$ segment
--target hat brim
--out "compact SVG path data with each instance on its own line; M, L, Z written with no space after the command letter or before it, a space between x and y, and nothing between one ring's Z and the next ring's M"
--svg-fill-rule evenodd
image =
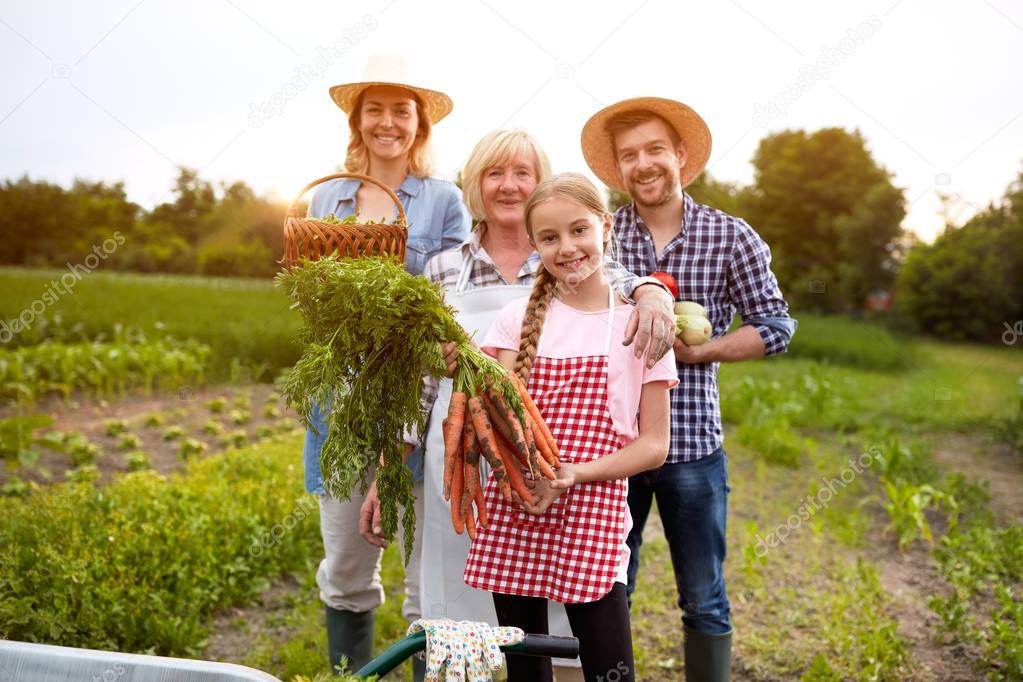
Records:
M453 103L450 97L442 92L398 82L374 81L361 82L338 85L331 87L329 91L332 99L338 107L348 115L352 113L359 95L366 89L373 86L390 86L404 89L416 94L422 103L425 116L430 120L431 124L436 124L450 113L453 108Z
M604 108L592 116L584 126L581 135L581 142L584 158L593 172L605 185L618 191L627 192L619 176L613 140L606 128L608 121L617 114L635 111L648 111L662 117L677 131L686 150L687 160L680 173L681 185L685 187L692 183L704 169L709 158L712 144L710 131L704 120L691 108L683 103L668 99L652 97L642 97L625 100Z

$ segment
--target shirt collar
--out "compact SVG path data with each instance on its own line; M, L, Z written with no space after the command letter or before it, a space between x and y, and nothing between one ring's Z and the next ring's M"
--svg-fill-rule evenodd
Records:
M687 192L683 191L683 214L682 223L680 227L680 235L684 235L688 226L693 225L697 212L697 203ZM633 227L638 228L643 222L637 211L634 203L630 203L622 209L625 220L622 221L622 227Z
M482 238L487 228L485 220L481 220L471 231L469 237L461 246L463 256L466 248L470 250L473 259L483 259L496 269L489 254L482 245ZM530 275L535 273L540 264L540 258L538 253L534 250L527 259L519 273L519 277Z

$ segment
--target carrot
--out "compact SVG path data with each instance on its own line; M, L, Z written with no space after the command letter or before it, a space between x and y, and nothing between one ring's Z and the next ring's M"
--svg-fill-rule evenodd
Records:
M461 442L467 398L465 392L452 392L448 416L443 425L445 461L444 492L447 499L450 493L450 484L455 465L454 458Z
M447 448L448 426L448 420L446 416L441 423L441 432L444 436L444 501L451 499L451 476L454 472L454 454L449 452Z
M482 489L478 488L477 491L475 501L478 517L478 523L479 527L484 528L489 524L484 495Z
M542 475L550 480L555 480L557 477L553 469L546 459L544 458L534 446L533 452L535 461L538 469Z
M518 391L527 412L533 420L535 425L543 435L548 445L554 461L548 460L552 466L560 460L560 451L554 438L538 409L528 392L525 385L517 375L512 373L511 378Z
M470 504L469 512L466 516L466 529L470 540L475 541L477 534L476 521Z
M498 391L492 388L486 391L486 403L493 417L492 421L498 430L514 447L519 456L520 461L529 469L531 475L535 477L536 472L530 456L530 449L519 418Z
M481 397L477 395L468 400L468 410L476 435L480 451L490 464L503 496L507 502L512 502L511 490L505 465L500 453L493 428Z
M468 518L472 513L472 502L475 498L475 492L480 486L478 463L478 457L476 466L467 460L464 465L464 483L461 501L461 513L463 517Z
M461 513L461 503L463 491L463 485L464 469L460 462L456 462L452 478L450 501L452 523L456 534L462 534L464 527L464 520Z
M524 430L527 434L531 435L531 439L539 451L543 460L549 465L556 461L550 446L535 420L527 409L525 418L526 422Z
M525 485L524 479L519 462L515 453L515 449L501 434L496 434L495 438L499 445L499 451L508 474L508 478L511 489L517 493L522 499L532 504L534 499L531 493Z

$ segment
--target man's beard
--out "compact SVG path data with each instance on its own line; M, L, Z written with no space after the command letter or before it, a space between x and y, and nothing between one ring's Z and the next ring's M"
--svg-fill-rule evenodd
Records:
M663 193L652 201L647 201L642 199L638 190L638 180L631 182L630 193L634 202L639 206L650 208L658 207L669 203L676 195L676 190L680 181L679 173L674 174L667 171L660 173L665 183Z

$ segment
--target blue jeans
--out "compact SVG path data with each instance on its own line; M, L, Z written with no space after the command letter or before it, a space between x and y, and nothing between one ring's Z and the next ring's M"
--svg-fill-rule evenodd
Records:
M631 554L628 569L628 593L630 600L636 584L643 530L653 501L655 497L672 559L683 623L691 629L707 634L724 634L731 631L730 608L726 592L723 568L726 552L726 528L728 484L727 457L722 447L708 456L689 463L666 464L659 468L633 476L629 480L628 501L634 525L627 539Z

